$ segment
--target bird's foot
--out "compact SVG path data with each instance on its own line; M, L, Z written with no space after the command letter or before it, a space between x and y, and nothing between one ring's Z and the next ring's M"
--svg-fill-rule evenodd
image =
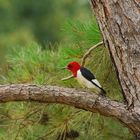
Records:
M100 91L99 96L106 97L106 93L101 92Z

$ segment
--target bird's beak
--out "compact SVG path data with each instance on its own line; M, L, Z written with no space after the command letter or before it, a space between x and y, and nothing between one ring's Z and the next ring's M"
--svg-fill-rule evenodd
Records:
M62 70L67 69L67 65L66 67L59 68Z

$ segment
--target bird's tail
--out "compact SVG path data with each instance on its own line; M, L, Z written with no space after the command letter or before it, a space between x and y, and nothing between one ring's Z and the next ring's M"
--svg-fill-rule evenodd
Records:
M106 96L106 92L103 88L99 88L101 89L99 95L104 96Z

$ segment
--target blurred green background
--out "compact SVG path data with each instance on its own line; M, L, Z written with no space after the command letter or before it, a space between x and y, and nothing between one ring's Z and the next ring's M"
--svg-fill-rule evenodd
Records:
M85 20L90 17L90 7L87 1L85 0L66 0L68 1L62 0L59 1L55 0L41 0L37 1L31 0L26 0L22 1L18 0L0 0L0 20L1 18L0 27L0 45L3 46L20 44L23 45L29 42L34 41L35 41L42 45L46 46L47 43L54 43L59 42L65 39L67 37L61 32L61 28L68 19L72 19Z
M102 40L102 38L92 10L88 1L89 0L42 0L36 1L30 0L0 0L0 69L0 84L25 83L31 83L41 85L49 84L82 89L78 83L73 79L63 82L60 79L71 74L66 71L60 71L59 68L64 66L69 62L75 60L79 62L86 51L92 46ZM99 114L95 114L68 106L55 104L47 104L28 102L14 102L10 103L6 103L0 104L0 140L134 140L128 129L117 121L111 118L100 116ZM87 60L85 65L92 71L93 71L107 92L107 96L115 100L122 101L122 97L121 92L113 66L111 62L107 48L102 45L94 50Z

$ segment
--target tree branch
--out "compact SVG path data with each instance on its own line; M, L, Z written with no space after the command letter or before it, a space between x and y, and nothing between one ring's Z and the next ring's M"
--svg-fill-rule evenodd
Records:
M12 101L34 101L52 103L59 103L74 106L79 108L88 110L92 112L99 112L104 115L107 116L117 116L121 115L121 112L124 112L125 108L125 105L121 103L115 101L111 101L111 100L105 97L101 97L93 93L77 90L76 90L72 88L66 88L55 86L43 86L20 84L15 84L11 85L0 85L0 103ZM115 114L116 110L119 113ZM106 111L104 110L106 107Z
M91 53L93 50L99 46L103 45L103 41L100 42L91 47L84 55L81 62L81 66L84 66L85 64L85 62L87 58Z
M124 104L115 101L111 101L110 99L93 94L95 93L90 93L83 91L75 90L75 89L59 87L55 86L44 86L28 85L18 84L16 85L0 85L0 102L19 101L34 101L52 103L59 103L74 106L79 108L88 110L92 112L98 112L106 116L112 116L119 117L126 111L125 106Z
M140 120L137 120L135 112L130 111L126 109L126 106L122 103L115 101L112 100L108 98L96 95L96 94L84 91L77 90L72 88L66 88L55 86L42 86L23 84L14 84L12 85L0 85L0 103L8 102L13 101L34 101L46 103L57 103L64 104L76 107L82 109L90 111L95 113L96 112L101 114L101 115L114 117L122 122L126 125L132 130L139 131L140 125Z

